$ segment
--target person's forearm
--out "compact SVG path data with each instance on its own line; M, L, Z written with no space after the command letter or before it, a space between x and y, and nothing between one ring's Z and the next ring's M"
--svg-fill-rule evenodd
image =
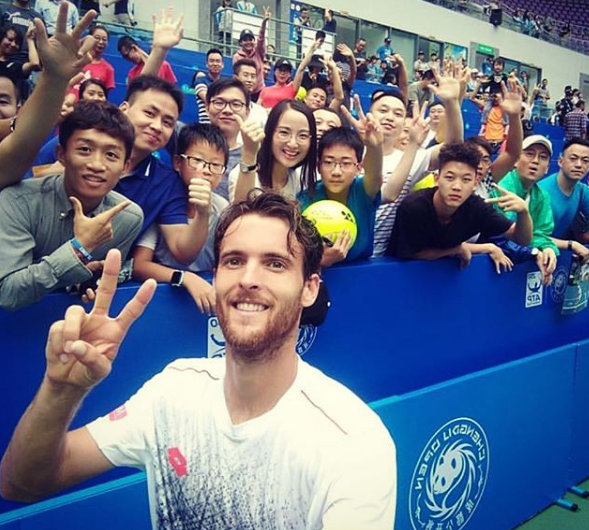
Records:
M397 76L397 83L399 90L403 96L404 100L407 101L409 88L407 72L404 62L399 64Z
M533 222L528 210L518 213L515 228L513 240L520 245L525 246L529 245L531 243L533 235Z
M363 160L365 188L371 197L375 198L382 186L383 156L382 144L376 147L370 146L366 146L366 152Z
M339 112L341 103L343 104L345 96L343 88L342 80L337 67L333 61L331 64L332 83L333 89L333 98L332 102L335 101L337 102L337 108L335 105L332 107L330 102L330 107Z
M382 204L395 201L401 192L406 181L409 177L412 165L413 165L419 147L415 142L410 142L406 147L401 160L382 188Z
M3 277L0 283L0 307L9 310L16 310L31 304L57 289L80 283L90 278L92 274L75 255L72 245L69 241L62 245L51 254L45 257L38 263L26 265L15 262L10 268L13 272L7 271L4 264L0 273Z
M231 189L230 192L230 202L240 202L246 199L248 194L255 186L256 182L255 182L257 173L256 171L250 172L242 172L240 169L235 186L233 197L231 197ZM257 154L256 154L247 150L242 151L241 161L244 165L253 166L257 161Z
M176 246L174 250L170 249L175 258L181 263L188 264L195 260L206 243L208 235L208 213L202 214L199 212L196 217L192 222L181 227L181 231L176 241Z
M170 283L174 269L153 261L138 259L134 259L133 264L133 280L143 281L151 278L155 280L159 283Z
M445 101L445 118L446 122L445 143L459 143L463 141L463 121L459 101L458 99L452 99Z
M153 47L146 61L143 69L140 75L147 75L158 76L159 71L162 66L166 56L168 52L167 48L157 46Z
M460 246L461 245L447 249L426 249L419 252L414 255L412 259L430 260L434 260L439 259L444 257L453 256L460 252Z
M471 243L465 242L464 245L469 249L472 254L490 254L494 249L496 245L489 243Z
M11 134L0 143L0 189L11 184L18 182L23 176L32 164L39 150L48 137L57 121L69 80L44 72L40 75L39 83L20 111L18 117L14 133ZM18 156L13 155L18 152Z
M45 378L36 396L18 424L0 465L1 491L2 497L23 502L32 502L62 489L68 485L60 483L60 470L67 448L67 433L72 420L87 392L73 387L55 387Z
M519 158L522 150L523 134L523 128L519 114L509 114L509 120L508 131L505 150L511 156L515 163Z

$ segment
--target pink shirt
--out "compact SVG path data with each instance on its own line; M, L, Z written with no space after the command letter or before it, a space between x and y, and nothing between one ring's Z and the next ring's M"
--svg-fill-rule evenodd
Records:
M82 68L82 72L86 73L85 79L93 78L94 79L98 79L103 82L108 89L111 89L115 87L114 67L103 58L99 63L89 63Z
M294 99L296 94L294 86L292 82L291 82L284 86L276 85L269 87L265 87L262 91L258 102L264 107L268 109L272 108L281 101L285 99Z
M158 77L174 84L176 83L177 79L170 65L167 61L164 61L158 73ZM128 73L128 84L135 78L141 75L144 67L144 63L139 63L134 66Z

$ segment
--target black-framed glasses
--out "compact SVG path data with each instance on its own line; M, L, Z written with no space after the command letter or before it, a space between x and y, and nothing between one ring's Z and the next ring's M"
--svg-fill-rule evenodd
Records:
M350 161L323 160L321 162L322 166L328 170L334 170L338 165L342 171L348 171L356 167L357 163Z
M224 110L228 105L232 111L237 112L241 111L246 105L246 103L242 101L238 100L234 100L228 101L221 98L215 98L210 101L210 103L214 109L220 111Z
M204 169L207 167L209 168L211 173L219 175L225 173L226 166L223 164L213 162L209 162L197 157L181 154L180 157L187 162L188 166L193 169L198 170Z

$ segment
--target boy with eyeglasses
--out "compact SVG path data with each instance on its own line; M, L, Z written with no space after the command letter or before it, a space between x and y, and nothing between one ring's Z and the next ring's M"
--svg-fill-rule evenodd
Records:
M354 244L350 245L351 241L350 234L346 231L341 232L326 243L321 264L325 267L338 262L347 262L371 257L373 250L373 242L376 211L380 203L380 190L382 183L382 149L383 135L379 126L369 114L362 122L362 126L356 131L346 127L337 127L325 132L318 144L318 165L321 181L317 183L313 195L306 191L297 196L303 211L314 202L329 199L345 204L352 212L356 220L357 236ZM363 159L364 148L366 152Z
M138 242L134 252L133 276L139 280L153 278L159 282L170 283L175 287L184 287L194 299L201 312L210 315L214 313L215 297L213 288L210 284L195 273L212 269L214 262L214 235L219 217L228 204L226 200L214 192L222 179L228 159L227 141L219 128L209 124L190 124L183 127L178 135L177 152L174 158L174 168L180 175L188 191L188 201L186 212L191 224L206 235L206 242L195 260L187 266L179 263L170 252L157 226L153 224Z

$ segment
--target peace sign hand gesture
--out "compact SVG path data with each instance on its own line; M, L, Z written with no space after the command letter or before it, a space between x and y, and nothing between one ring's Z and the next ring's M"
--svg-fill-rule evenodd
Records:
M76 305L69 307L63 320L54 323L50 329L46 349L46 379L54 385L87 391L104 379L110 372L120 346L131 325L143 312L149 303L156 289L156 282L151 279L144 282L131 301L128 302L118 316L112 319L108 314L116 289L121 262L121 253L114 249L107 254L93 309L87 314L81 306Z
M109 241L113 238L112 219L119 213L131 204L131 200L126 200L118 204L112 208L99 214L92 218L88 217L84 214L82 205L78 199L72 196L69 200L73 203L74 213L73 227L75 237L84 247L88 252L92 252L96 248Z
M425 116L428 105L426 101L423 105L420 111L418 101L413 101L413 116L409 124L409 134L410 142L420 145L424 142L430 129L430 118Z
M358 119L354 118L346 107L342 105L341 110L343 114L351 125L356 129L362 140L365 146L375 148L381 146L383 142L383 133L380 125L371 113L365 115L361 105L359 96L355 94L353 101L354 107L358 116Z

